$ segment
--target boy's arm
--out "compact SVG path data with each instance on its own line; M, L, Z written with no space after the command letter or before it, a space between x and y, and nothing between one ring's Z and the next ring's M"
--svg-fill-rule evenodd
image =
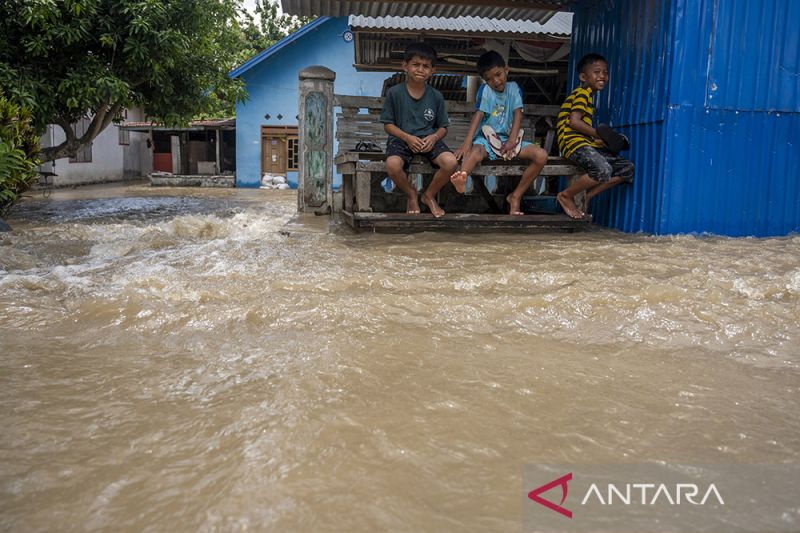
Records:
M584 113L581 111L571 111L569 119L569 126L575 131L595 139L599 138L595 129L583 121Z
M397 138L398 138L410 146L413 141L416 137L408 134L401 129L393 123L384 123L384 131L388 134Z
M483 111L477 110L473 116L469 128L462 144L456 151L455 154L457 160L461 160L469 151L472 145L472 141L476 134L479 126L484 117Z

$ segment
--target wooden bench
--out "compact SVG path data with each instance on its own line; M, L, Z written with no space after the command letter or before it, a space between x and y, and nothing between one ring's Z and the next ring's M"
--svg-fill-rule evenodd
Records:
M398 190L386 191L381 183L386 179L384 150L387 137L379 118L384 98L341 95L334 95L334 105L338 108L335 115L338 152L334 160L337 171L342 175L343 215L354 228L389 228L408 229L418 225L422 229L434 228L495 229L511 228L515 229L534 228L574 230L591 222L590 215L577 221L557 211L555 198L559 185L557 177L573 178L582 171L561 157L550 157L540 175L545 177L545 194L538 194L532 187L524 197L523 206L539 206L540 213L517 216L508 216L505 198L516 186L528 162L520 160L504 161L486 161L472 172L472 187L463 195L456 192L450 184L440 191L438 201L448 214L437 220L429 214L406 215L406 196ZM559 110L558 106L527 105L524 109L522 124L527 141L540 142L550 154L554 142L556 117ZM475 110L473 103L446 102L451 123L445 141L453 151L462 144ZM417 180L417 189L424 190L432 179L434 168L423 158L415 157L408 171L409 177ZM370 141L379 145L381 152L367 152L355 150L360 141ZM495 176L496 186L488 189L485 181L488 176Z

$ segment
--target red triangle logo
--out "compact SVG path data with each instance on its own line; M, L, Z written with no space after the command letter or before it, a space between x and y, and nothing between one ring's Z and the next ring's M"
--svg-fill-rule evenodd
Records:
M573 516L573 512L561 506L567 498L568 490L568 482L572 480L572 474L571 472L563 476L537 488L528 493L528 497L535 502L563 515L571 519ZM562 497L559 504L554 503L539 496L557 486L561 486L562 492Z

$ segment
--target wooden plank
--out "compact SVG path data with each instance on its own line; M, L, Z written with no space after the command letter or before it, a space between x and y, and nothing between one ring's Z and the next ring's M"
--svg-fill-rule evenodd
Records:
M436 218L429 214L412 215L404 213L351 213L343 212L345 220L356 229L367 229L402 232L435 230L486 231L571 231L587 227L592 223L590 214L579 220L573 219L564 214L530 215L517 216L493 214L447 214L440 218Z
M490 175L501 176L520 176L528 165L517 163L501 165L483 165L475 168L472 173L475 176L486 176ZM581 174L583 172L580 168L570 164L562 165L546 165L543 169L540 175L545 176L572 176ZM360 161L355 164L358 171L378 172L386 170L384 161ZM434 173L433 167L427 162L416 162L412 161L408 171L409 174L417 173L425 175L429 175Z
M371 212L372 210L370 200L371 194L370 173L365 171L357 171L356 174L355 186L356 206L357 211L362 212Z
M334 105L350 110L355 109L362 109L377 110L379 113L383 106L383 98L379 97L346 95L337 95L334 95ZM530 104L523 107L523 111L524 115L539 117L556 117L560 111L560 105L532 105ZM462 102L446 101L447 107L448 115L467 115L471 116L475 110L475 104L468 102Z
M354 198L355 194L354 179L353 173L342 173L342 183L343 205L344 210L349 211L353 211Z

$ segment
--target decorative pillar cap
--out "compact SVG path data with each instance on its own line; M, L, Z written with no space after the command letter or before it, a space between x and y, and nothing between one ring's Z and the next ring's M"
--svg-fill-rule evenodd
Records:
M336 73L333 71L323 66L311 66L302 70L299 74L299 80L310 79L317 79L334 81L336 77Z

